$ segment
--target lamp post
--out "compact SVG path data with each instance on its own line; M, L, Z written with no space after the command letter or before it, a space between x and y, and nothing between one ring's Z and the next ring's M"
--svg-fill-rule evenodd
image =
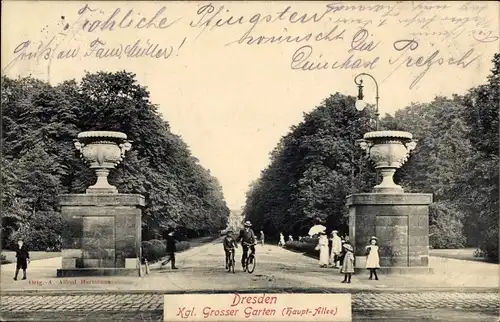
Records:
M363 80L358 78L363 76L367 76L373 80L375 84L376 90L376 109L375 113L376 127L376 131L380 130L379 129L379 87L377 82L375 78L371 75L367 73L359 73L354 79L355 84L358 86L358 97L355 106L358 111L363 111L366 106L366 102L363 101L364 96L363 93Z

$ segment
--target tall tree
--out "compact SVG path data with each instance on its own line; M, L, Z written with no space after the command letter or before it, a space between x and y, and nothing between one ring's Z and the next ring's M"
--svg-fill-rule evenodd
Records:
M229 214L219 183L209 172L199 165L180 136L173 134L167 122L162 119L158 112L158 106L151 103L148 90L134 79L136 75L124 71L113 73L101 72L85 75L81 81L66 81L56 86L31 78L12 79L2 76L3 131L2 136L2 179L9 183L9 189L2 193L2 204L6 210L2 226L7 231L26 231L26 227L37 228L32 224L33 216L57 216L57 194L70 192L81 193L95 180L95 176L82 162L74 149L72 142L78 132L92 130L112 130L124 132L133 142L133 149L118 168L111 172L109 180L123 193L140 193L146 197L146 206L143 213L143 235L145 239L153 238L167 228L176 227L189 231L210 231L224 228Z
M347 209L345 205L345 197L354 191L363 191L374 184L374 176L360 149L355 144L355 140L361 138L363 134L369 130L369 125L374 113L370 108L359 114L354 108L354 98L337 93L328 98L312 112L304 115L304 121L291 128L291 132L283 137L271 154L270 166L263 171L258 181L253 184L247 195L247 200L244 210L245 217L260 226L269 234L277 234L278 232L291 233L296 235L305 234L313 223L323 222L330 228L338 228L346 230L347 222Z
M499 84L500 54L496 53L493 59L493 67L489 76L487 84L471 89L464 99L464 103L467 108L463 114L470 130L468 134L474 153L466 162L467 170L462 177L462 181L457 186L457 195L461 196L461 206L468 210L467 226L474 232L479 246L486 256L494 261L498 261L498 246L499 227L498 223L499 207L499 142L498 137L499 125L500 89Z

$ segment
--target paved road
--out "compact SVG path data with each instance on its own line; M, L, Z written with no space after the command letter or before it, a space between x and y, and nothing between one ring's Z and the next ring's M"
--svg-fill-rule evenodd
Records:
M19 319L58 321L77 320L91 320L140 321L161 320L163 309L163 297L158 294L117 294L113 295L63 295L51 296L47 295L9 296L2 297L1 308L3 318L10 320ZM499 294L487 293L462 293L440 292L400 293L382 293L376 294L368 293L356 293L352 295L353 316L354 320L407 320L411 319L422 320L437 320L441 318L447 322L452 316L454 321L498 321L498 311L500 307Z
M58 291L59 295L38 295L2 296L0 305L3 317L9 320L80 321L88 320L95 321L154 321L161 320L163 310L162 293L177 293L203 291L233 292L237 291L258 292L296 292L306 289L322 292L351 292L353 300L353 318L357 321L386 320L398 321L407 320L430 321L440 320L449 321L499 321L500 298L496 293L470 290L458 291L464 287L494 287L498 280L498 265L489 266L483 263L435 259L430 259L438 273L432 276L381 276L381 281L369 281L364 274L353 276L352 285L341 284L342 276L336 269L319 269L317 260L273 246L257 246L257 267L254 274L243 273L238 265L237 274L227 273L224 268L223 253L219 240L182 253L178 255L179 271L174 271L153 265L151 275L144 278L103 278L94 280L108 279L112 284L106 286L77 284L47 283L61 281L50 276L54 268L40 268L39 278L34 268L30 276L46 284L38 286L28 281L2 280L2 289L54 292ZM72 294L77 291L94 291L104 289L123 293L115 294ZM450 287L457 291L425 291L422 287L439 285ZM480 277L470 272L481 272Z
M114 295L59 295L51 296L47 295L13 296L2 297L1 305L2 311L25 312L30 310L45 311L154 311L163 309L163 297L158 294L116 294ZM420 293L380 293L376 294L370 293L356 293L352 295L353 310L395 310L408 308L435 309L456 309L491 310L500 309L499 295L491 293L463 293L441 292L424 292Z

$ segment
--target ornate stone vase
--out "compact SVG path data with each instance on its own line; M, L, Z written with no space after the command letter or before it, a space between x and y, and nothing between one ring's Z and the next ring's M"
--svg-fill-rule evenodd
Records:
M79 133L77 137L74 141L75 147L80 153L80 157L88 164L90 168L94 170L97 176L97 182L92 186L87 189L87 193L118 193L116 187L110 185L107 178L110 170L116 167L125 157L125 153L131 149L131 144L127 139L127 135L121 132L107 131L89 131Z
M376 168L382 175L383 179L381 183L373 188L373 191L377 193L403 193L402 187L394 183L393 177L395 173L409 158L411 151L415 149L417 141L413 139L412 134L408 132L398 131L375 131L366 133L363 139L359 141L360 146L366 153L368 158L372 161Z

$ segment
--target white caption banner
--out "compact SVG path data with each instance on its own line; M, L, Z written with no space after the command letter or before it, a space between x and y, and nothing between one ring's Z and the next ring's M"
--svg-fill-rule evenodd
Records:
M304 322L313 321L352 321L351 294L276 294L198 294L164 295L164 321L170 322L179 321L269 321L300 321Z

